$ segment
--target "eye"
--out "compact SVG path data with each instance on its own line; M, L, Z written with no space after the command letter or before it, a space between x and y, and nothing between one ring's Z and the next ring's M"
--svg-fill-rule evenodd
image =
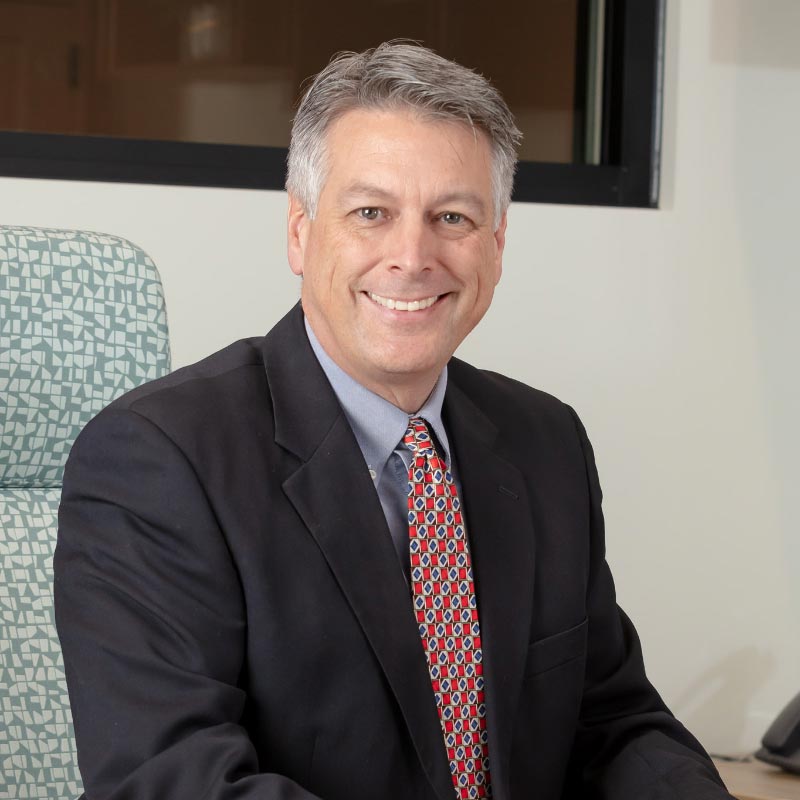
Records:
M449 225L458 225L464 221L464 215L457 212L445 212L439 217L442 221Z
M362 219L370 221L374 221L380 218L382 211L380 208L374 207L364 207L358 209L356 213Z

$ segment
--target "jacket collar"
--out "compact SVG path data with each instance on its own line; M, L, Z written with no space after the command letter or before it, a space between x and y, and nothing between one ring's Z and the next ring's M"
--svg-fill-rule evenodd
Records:
M275 440L277 444L292 452L302 460L309 461L342 412L338 402L311 347L304 329L302 308L299 301L291 310L264 338L262 349L270 395L272 399L275 424Z
M450 380L445 401L446 422L457 461L463 493L462 499L472 559L483 646L490 762L493 796L498 800L509 798L509 765L513 724L516 714L529 642L534 591L534 534L531 509L523 473L506 455L503 434L485 412L480 409L459 385L458 360L451 361Z

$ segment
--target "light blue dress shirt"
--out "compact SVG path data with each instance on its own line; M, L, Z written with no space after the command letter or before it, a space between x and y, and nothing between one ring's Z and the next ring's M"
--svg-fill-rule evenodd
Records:
M306 331L312 348L333 389L357 440L380 501L400 563L407 578L409 569L409 552L407 512L408 471L413 455L402 442L411 417L420 416L426 421L434 436L438 450L445 459L460 491L447 436L442 419L442 408L447 382L447 367L443 369L431 393L419 411L411 415L364 387L344 371L331 359L317 339L306 319Z

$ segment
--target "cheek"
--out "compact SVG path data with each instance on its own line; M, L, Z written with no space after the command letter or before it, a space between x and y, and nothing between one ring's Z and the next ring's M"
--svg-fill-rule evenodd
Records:
M325 278L331 285L331 289L342 290L348 288L362 275L370 269L380 258L380 249L374 237L368 237L350 234L340 231L320 244L318 255L325 264L324 270Z
M494 285L495 281L497 248L493 236L482 236L451 243L455 246L450 249L448 256L449 261L455 272L460 273L461 278L467 283L476 283L483 284L488 280Z
M473 255L473 282L480 301L486 296L490 298L498 281L497 266L494 256L495 254L493 249L488 247L484 247L478 256Z

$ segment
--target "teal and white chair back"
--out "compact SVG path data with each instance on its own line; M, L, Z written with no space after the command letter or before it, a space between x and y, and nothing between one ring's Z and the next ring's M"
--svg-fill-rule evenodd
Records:
M159 276L151 259L138 247L119 237L93 233L0 226L0 798L75 798L82 792L60 648L54 624L52 596L52 559L57 533L57 511L64 465L73 442L84 425L108 403L127 390L169 372L170 358L165 304Z

